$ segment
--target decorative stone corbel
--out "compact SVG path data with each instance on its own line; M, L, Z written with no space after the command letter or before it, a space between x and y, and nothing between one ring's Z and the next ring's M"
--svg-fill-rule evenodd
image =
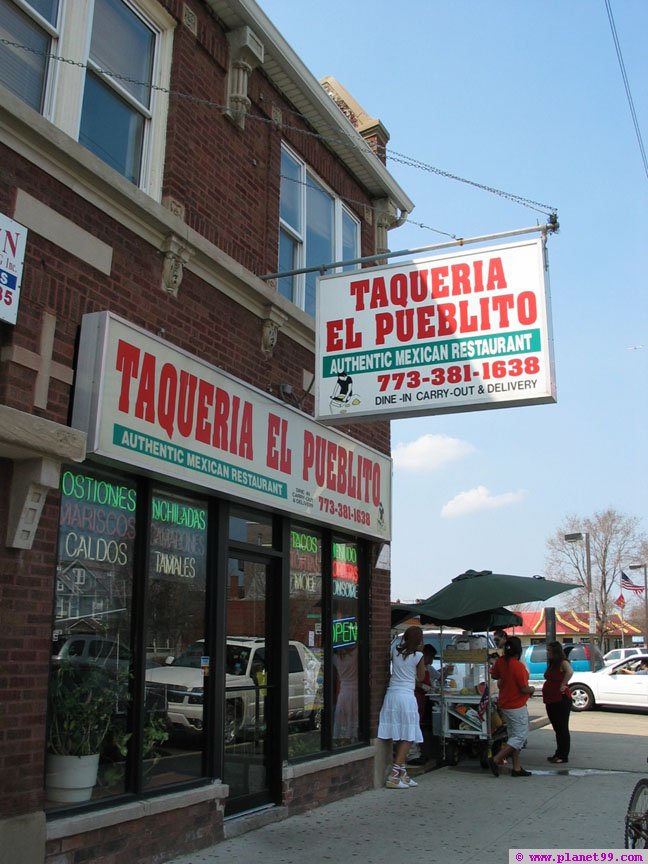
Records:
M375 229L376 255L389 252L388 235L388 231L401 224L396 214L396 208L390 199L385 198L372 201L375 212ZM386 258L385 261L376 263L387 263Z
M7 530L7 546L11 548L31 549L44 505L48 490L57 488L59 484L61 463L57 460L46 458L38 458L14 462L11 489Z
M266 305L266 317L263 321L262 327L261 348L262 355L268 360L272 358L274 349L276 345L279 331L288 319L286 315L275 307L271 305Z
M245 118L251 106L251 102L248 96L248 83L250 74L256 66L264 61L264 48L263 44L253 31L246 25L226 34L230 49L230 57L226 83L226 107L224 113L242 130L245 126Z
M164 257L161 289L176 298L184 275L183 269L191 259L192 255L185 242L175 234L171 233L163 241L161 248Z

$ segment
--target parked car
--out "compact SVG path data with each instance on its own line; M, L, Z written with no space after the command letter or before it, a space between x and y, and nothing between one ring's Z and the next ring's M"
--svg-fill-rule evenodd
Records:
M262 638L228 638L226 648L226 697L225 742L231 744L263 721L265 686L266 682L265 642ZM180 656L168 658L166 665L145 671L148 687L164 686L166 694L168 718L175 729L186 732L197 732L203 729L203 678L202 659L205 653L204 639L191 644ZM322 707L320 662L315 653L301 642L290 641L288 648L289 709L288 718L291 723L307 723L315 727L319 725Z
M616 707L648 708L648 670L640 669L644 662L648 667L648 653L642 653L622 660L595 672L580 672L574 675L569 684L571 690L573 709L577 711L590 710L600 705Z
M596 670L603 668L604 664L602 655L597 646L586 643L563 644L563 650L574 672L581 672L590 671L590 652L594 651L595 666ZM546 656L546 643L526 646L522 656L522 660L529 670L529 680L533 682L543 681L547 663Z
M121 672L125 674L130 670L131 656L130 649L122 642L94 634L78 634L70 636L60 636L53 644L51 661L53 666L57 667L63 664L72 665L88 669L100 667L111 673Z
M608 651L603 658L605 665L610 665L619 660L620 660L643 653L646 649L637 647L629 647L627 648L618 648Z

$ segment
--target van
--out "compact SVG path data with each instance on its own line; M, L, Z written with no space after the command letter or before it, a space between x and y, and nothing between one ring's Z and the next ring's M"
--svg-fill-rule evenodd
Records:
M590 651L594 652L596 671L604 667L603 656L597 646L586 643L571 643L562 645L566 656L575 673L590 671ZM528 668L530 681L543 681L547 666L546 643L526 646L521 659Z

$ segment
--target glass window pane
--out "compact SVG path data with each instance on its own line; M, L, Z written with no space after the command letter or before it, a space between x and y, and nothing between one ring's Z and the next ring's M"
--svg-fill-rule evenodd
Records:
M149 788L203 776L204 726L204 691L209 673L209 662L204 643L206 612L207 509L203 502L175 494L157 492L152 496L148 565L148 597L146 631L147 659L143 750L144 764L144 786Z
M358 565L358 545L338 539L333 542L332 581L332 619L333 664L336 678L335 685L335 700L333 730L333 746L342 747L359 741L359 715L358 710L359 696L358 655L358 614L359 610L358 589L359 570Z
M285 272L297 269L297 257L298 245L296 241L284 231L280 230L278 272ZM278 292L292 302L295 302L296 276L286 276L278 279Z
M119 83L135 98L142 104L149 108L151 100L151 90L146 84L151 82L155 44L155 33L121 0L95 0L91 47L91 59L103 70L108 70L133 80L127 81L119 78Z
M281 218L297 233L301 235L302 231L302 223L300 211L301 189L301 165L284 150L282 150L281 159L280 212Z
M136 185L140 176L144 128L144 118L124 101L106 84L94 75L88 72L85 83L79 142L86 147Z
M351 260L359 257L358 228L358 223L344 208L342 211L342 260ZM356 269L361 265L347 265L342 269L347 270Z
M230 512L229 529L229 539L259 546L272 547L272 517L261 511L233 506Z
M291 529L289 606L289 660L289 730L288 747L289 757L296 758L318 752L322 749L321 732L321 720L323 708L323 676L324 666L322 632L322 586L321 535L311 529L293 525Z
M34 21L6 0L0 0L0 38L26 46L29 50L0 43L0 81L3 85L35 110L42 111L48 64L46 55L50 49L50 38Z
M128 706L132 672L130 648L135 535L136 488L127 481L74 468L63 471L62 480L56 596L49 697L48 753L56 755L97 756L98 766L83 799L70 797L71 791L60 787L60 774L48 758L46 794L50 807L73 801L94 799L123 793L126 788L125 756L131 731L128 727Z
M306 266L313 266L332 262L334 258L333 238L334 234L334 200L321 186L315 179L309 176L307 187L306 219L307 223L306 234ZM306 274L305 311L314 316L317 278L317 273Z
M29 5L39 14L55 27L58 12L59 0L28 0Z

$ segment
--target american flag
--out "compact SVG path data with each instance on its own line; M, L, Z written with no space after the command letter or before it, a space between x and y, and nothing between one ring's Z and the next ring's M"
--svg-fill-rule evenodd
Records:
M636 594L642 594L644 591L644 586L640 586L632 582L632 581L622 570L621 575L621 588L632 592Z

